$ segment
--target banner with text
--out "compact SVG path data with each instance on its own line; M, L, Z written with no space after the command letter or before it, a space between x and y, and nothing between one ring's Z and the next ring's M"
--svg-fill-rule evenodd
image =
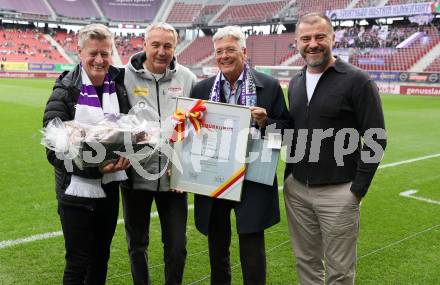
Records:
M361 8L347 9L327 10L326 14L330 19L335 20L361 19L374 18L381 18L402 16L406 16L423 14L427 14L435 12L435 2L427 2L425 3L418 3L399 5L394 5L378 7L371 7Z
M436 87L426 86L400 86L400 94L407 95L429 96L440 96L440 87L434 86Z
M35 72L0 72L0 78L57 78L59 77L59 73L53 73Z
M54 71L55 67L55 65L54 64L42 63L28 63L28 67L29 71Z
M55 71L58 72L62 72L67 70L68 71L72 70L77 65L75 64L55 64Z
M28 71L28 63L24 62L1 62L2 70L3 71Z

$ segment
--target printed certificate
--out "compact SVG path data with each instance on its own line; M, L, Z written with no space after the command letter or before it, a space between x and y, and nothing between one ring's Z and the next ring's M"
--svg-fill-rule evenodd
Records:
M173 164L171 179L171 188L208 196L236 201L241 201L241 190L244 179L246 166L245 162L251 117L251 113L248 107L218 103L207 101L203 101L206 108L200 133L196 134L191 128L191 124L186 124L187 136L182 140L174 143L174 149L183 168L183 172L179 172ZM189 110L195 103L194 99L179 97L177 101L177 108L181 110Z
M269 148L269 140L259 139L250 139L248 147L249 157L250 159L253 154L257 154L257 158L253 161L248 163L245 176L245 180L251 181L272 186L274 183L275 176L280 153L280 149L276 148Z

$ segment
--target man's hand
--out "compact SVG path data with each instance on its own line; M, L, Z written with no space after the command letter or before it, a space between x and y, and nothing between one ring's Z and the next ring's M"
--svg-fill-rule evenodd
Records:
M126 158L120 157L115 161L112 161L106 164L99 167L100 172L104 174L107 173L117 172L118 171L127 169L130 165L130 161Z
M362 197L352 192L352 193L355 197L357 200L358 204L360 204L362 199Z
M266 109L259 107L254 106L249 108L251 112L252 119L255 120L259 127L262 128L266 126L267 118L267 114Z
M178 189L170 189L171 192L182 194L186 192L185 191Z
M171 192L182 194L185 193L183 190L177 189L170 189ZM167 175L170 177L172 173L171 168L167 170Z

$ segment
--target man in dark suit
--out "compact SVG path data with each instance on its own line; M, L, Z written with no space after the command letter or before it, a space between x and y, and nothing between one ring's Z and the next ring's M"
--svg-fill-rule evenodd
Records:
M236 202L197 195L195 197L195 221L197 229L202 233L208 236L209 251L211 270L211 284L231 284L231 271L229 257L229 248L231 240L231 230L230 215L232 208L235 212L243 277L243 284L266 284L266 264L264 234L265 229L279 222L280 218L277 181L276 176L271 186L245 180L243 185L241 202ZM245 37L239 27L228 26L218 30L213 38L216 60L219 70L218 75L199 82L192 91L191 97L199 99L249 106L254 124L263 132L265 127L275 123L278 129L284 127L288 119L288 113L281 87L276 79L252 69L246 62L246 44Z

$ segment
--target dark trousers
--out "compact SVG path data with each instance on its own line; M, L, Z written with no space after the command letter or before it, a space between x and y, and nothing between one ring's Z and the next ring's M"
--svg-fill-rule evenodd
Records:
M211 284L215 285L226 284L231 284L231 277L230 254L229 248L231 241L231 230L230 213L236 203L234 202L219 199L214 201L211 212L208 236L208 240L211 271ZM245 234L239 234L239 243L240 257L243 279L243 284L248 285L266 284L266 259L265 252L264 231L260 232Z
M135 285L151 284L149 274L147 249L149 242L149 236L150 214L152 202L155 201L160 220L164 253L164 260L165 266L164 270L165 280L164 284L169 285L182 284L184 266L187 253L186 248L186 230L188 209L187 208L187 195L185 194L170 192L157 192L137 190L123 189L122 196L127 243L133 281Z
M65 243L66 254L65 256L66 262L63 279L63 285L72 285L81 284L96 285L105 284L106 280L108 262L110 255L110 245L115 232L117 222L119 205L119 182L114 182L106 185L106 198L93 199L93 202L86 205L76 205L59 202L58 207Z

